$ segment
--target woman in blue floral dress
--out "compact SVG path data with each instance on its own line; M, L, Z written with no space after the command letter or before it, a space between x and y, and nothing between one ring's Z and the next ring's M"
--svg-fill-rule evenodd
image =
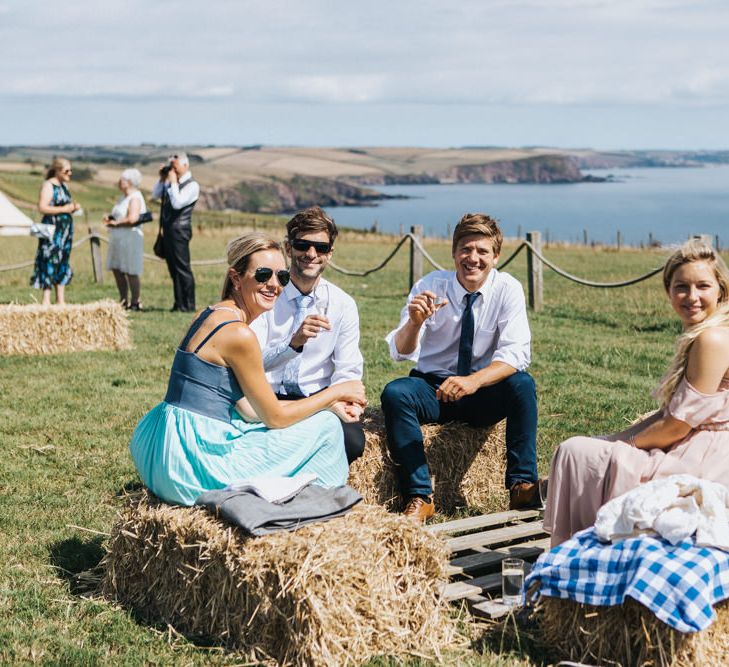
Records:
M42 223L56 225L51 239L40 238L31 283L32 287L43 290L42 305L51 305L51 287L55 289L57 305L65 304L65 286L71 281L72 271L69 262L73 238L73 221L72 214L80 208L79 204L73 201L66 184L71 180L72 171L70 162L64 158L55 158L46 174L46 179L41 187L38 208L43 215Z

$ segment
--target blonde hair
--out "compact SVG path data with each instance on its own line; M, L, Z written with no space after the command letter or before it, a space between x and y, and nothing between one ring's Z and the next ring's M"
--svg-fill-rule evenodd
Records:
M67 163L70 167L70 160L63 157L55 156L46 171L45 178L47 180L56 176L60 172Z
M232 268L239 274L244 273L247 268L251 255L257 252L265 250L277 250L283 254L281 244L266 234L258 232L253 232L244 235L230 242L227 247L227 255L228 269ZM221 296L223 300L231 297L233 286L232 281L228 271L223 284Z
M729 327L729 269L719 254L708 244L698 239L692 239L683 244L666 262L663 273L663 282L665 290L669 293L672 278L678 268L689 263L701 261L705 262L712 268L720 290L719 304L717 310L704 320L684 332L679 338L676 344L676 351L667 371L654 392L654 396L663 408L669 404L681 380L685 375L690 349L694 342L703 331L713 327Z

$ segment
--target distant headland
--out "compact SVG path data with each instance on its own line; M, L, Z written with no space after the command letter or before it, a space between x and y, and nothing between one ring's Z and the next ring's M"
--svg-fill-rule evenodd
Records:
M0 147L0 171L36 169L48 163L52 155L63 154L84 170L86 178L101 185L113 185L122 167L137 166L142 170L147 186L154 181L158 164L173 150L185 149L190 156L194 173L202 186L200 206L212 210L236 210L260 213L285 213L315 204L327 207L376 205L379 200L393 198L375 189L382 185L523 183L541 184L599 182L607 179L584 173L584 170L638 167L696 167L729 163L729 151L603 151L541 147L511 148L473 146L443 149L407 147L329 148L255 146L174 146L142 144L138 146L91 146L65 145Z

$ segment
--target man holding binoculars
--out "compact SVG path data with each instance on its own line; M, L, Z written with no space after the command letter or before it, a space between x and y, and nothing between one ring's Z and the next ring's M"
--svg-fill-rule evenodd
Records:
M172 311L195 312L195 284L190 262L189 244L192 237L192 212L199 197L200 190L199 185L191 176L188 156L182 152L169 157L168 163L161 165L159 173L160 179L152 190L152 198L161 199L160 228L163 255L173 282L174 300Z

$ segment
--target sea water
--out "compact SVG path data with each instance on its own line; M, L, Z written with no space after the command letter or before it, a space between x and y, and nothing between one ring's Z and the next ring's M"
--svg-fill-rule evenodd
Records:
M379 231L397 234L413 225L422 225L426 235L446 237L465 212L485 212L498 219L506 237L523 237L527 231L540 231L544 240L583 243L586 235L588 242L616 244L619 231L623 243L631 245L647 244L650 240L664 244L680 243L691 235L703 233L720 236L721 245L729 247L729 166L698 168L658 168L595 170L585 173L614 178L614 182L563 184L477 184L384 186L376 189L386 194L406 194L410 199L385 200L376 207L338 207L329 209L338 225L369 230L376 223Z

